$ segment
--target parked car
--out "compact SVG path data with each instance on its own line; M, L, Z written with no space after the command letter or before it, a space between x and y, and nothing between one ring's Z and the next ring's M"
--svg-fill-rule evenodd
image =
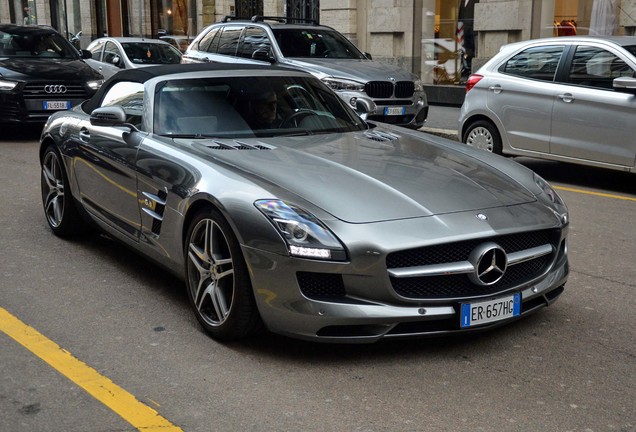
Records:
M593 37L581 36L532 40L504 46L500 52L468 79L466 97L460 112L458 137L467 144L499 154L535 157L636 173L636 123L633 118L636 110L636 37Z
M48 26L0 24L0 123L21 123L25 122L44 123L53 111L69 109L93 95L103 81L103 77L88 66L83 59L90 58L90 52L77 50L61 35L54 29Z
M87 63L108 78L123 69L127 69L165 64L178 64L181 60L181 53L169 43L156 39L129 37L104 37L92 41L86 49L92 53L92 58Z
M168 35L164 36L160 36L159 39L169 43L179 50L182 54L186 51L192 40L189 36L181 35Z
M205 64L154 67L122 71L106 83L93 98L72 110L52 115L41 135L42 195L45 217L53 233L63 237L79 233L87 221L184 279L190 302L199 322L214 338L225 340L255 334L263 325L272 332L319 341L371 342L379 339L448 334L482 330L509 323L554 302L563 291L568 275L567 241L569 212L555 191L535 173L513 161L450 140L383 123L365 122L322 82L308 73L274 66ZM283 117L277 126L249 127L253 108L274 110Z
M367 99L377 106L368 114L370 119L417 129L423 126L428 113L428 104L420 79L415 75L399 67L373 61L370 55L363 53L344 36L332 28L319 25L310 20L300 20L282 17L264 17L256 16L249 20L231 19L227 17L220 23L213 24L204 29L195 39L184 54L182 62L187 63L215 62L240 64L245 63L271 64L302 69L313 74L335 90L346 103L355 108L358 99Z

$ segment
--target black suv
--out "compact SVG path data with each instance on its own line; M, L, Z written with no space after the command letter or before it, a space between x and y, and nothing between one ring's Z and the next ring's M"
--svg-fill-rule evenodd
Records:
M48 26L0 24L0 123L31 122L44 123L52 112L71 108L94 94L103 81L103 77L84 62L83 58L90 58L90 52L77 50L73 45L54 29Z
M423 125L428 113L428 104L420 79L415 75L399 67L373 61L370 55L363 53L344 36L331 27L319 25L314 21L281 17L270 17L256 16L248 19L225 18L222 22L210 25L195 38L182 57L182 63L218 62L223 63L268 63L291 67L311 73L333 89L338 95L355 109L360 101L367 101L366 118L416 129Z

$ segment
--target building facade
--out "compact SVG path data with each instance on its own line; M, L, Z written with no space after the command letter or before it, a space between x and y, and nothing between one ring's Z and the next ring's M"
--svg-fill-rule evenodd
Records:
M430 99L449 98L455 88L460 96L464 81L471 72L498 51L502 44L539 37L575 34L593 34L634 35L636 28L636 0L88 0L0 0L0 22L50 24L64 34L73 35L81 31L81 44L83 48L92 40L103 35L156 37L163 34L178 34L194 36L207 25L220 20L226 15L245 17L256 15L312 18L337 29L351 40L362 50L371 54L375 60L398 65L419 75L426 84Z

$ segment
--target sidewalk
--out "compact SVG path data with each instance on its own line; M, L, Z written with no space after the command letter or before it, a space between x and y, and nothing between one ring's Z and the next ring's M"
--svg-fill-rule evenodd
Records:
M460 108L452 106L430 105L429 110L428 117L423 127L418 130L455 140L458 140L457 134L458 122Z

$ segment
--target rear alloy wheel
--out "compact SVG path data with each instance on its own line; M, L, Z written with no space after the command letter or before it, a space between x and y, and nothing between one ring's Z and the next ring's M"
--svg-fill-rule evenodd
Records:
M244 337L256 332L260 326L260 318L257 311L248 272L238 243L229 225L217 210L208 210L197 214L193 220L187 233L186 250L187 289L190 301L199 322L212 337L221 340L230 340Z
M489 122L484 120L480 120L472 124L471 124L464 136L463 141L468 145L500 155L502 154L502 145L500 136L495 126Z
M54 234L61 237L65 237L80 233L85 231L86 225L76 209L75 204L71 195L68 181L61 158L60 154L54 146L49 146L45 151L42 159L41 174L41 189L44 212L48 223Z

